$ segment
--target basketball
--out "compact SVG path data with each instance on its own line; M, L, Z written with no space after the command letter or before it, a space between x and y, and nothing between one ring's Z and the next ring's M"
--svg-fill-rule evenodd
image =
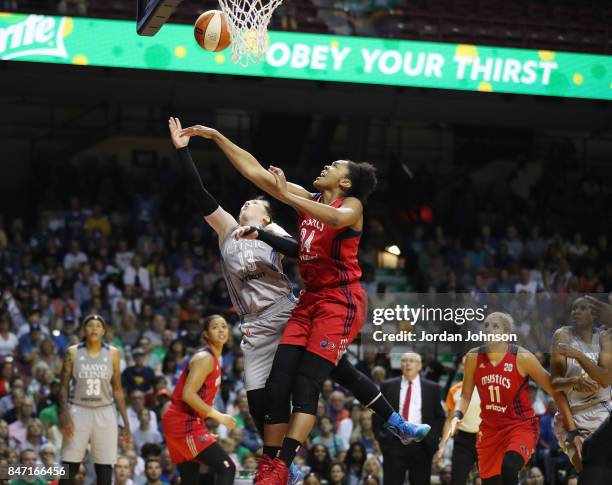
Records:
M228 25L225 15L222 11L216 10L210 10L200 15L195 23L194 30L194 35L197 42L203 49L212 52L216 52L224 50L230 45L231 41Z

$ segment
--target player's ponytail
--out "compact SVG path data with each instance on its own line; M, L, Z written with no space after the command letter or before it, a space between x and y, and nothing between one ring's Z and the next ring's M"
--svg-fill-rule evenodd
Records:
M370 194L373 192L376 187L377 183L376 168L370 163L358 163L348 160L348 178L351 182L351 186L344 195L358 198L363 203L365 203Z

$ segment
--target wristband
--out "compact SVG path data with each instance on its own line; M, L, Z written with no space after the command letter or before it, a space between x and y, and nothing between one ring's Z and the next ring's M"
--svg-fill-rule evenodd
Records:
M244 232L243 235L244 236L245 236L249 235L256 231L259 231L258 235L256 239L259 239L261 232L258 227L253 226L249 226L249 229Z
M453 415L453 418L459 418L457 419L462 420L464 416L464 413L459 410L456 410Z

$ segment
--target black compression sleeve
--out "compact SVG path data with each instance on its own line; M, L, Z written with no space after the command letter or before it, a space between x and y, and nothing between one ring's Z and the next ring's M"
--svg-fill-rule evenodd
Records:
M197 206L199 210L204 216L208 216L214 212L219 207L218 203L206 189L203 184L198 171L193 161L188 147L184 147L177 150L184 172L188 179L189 183L188 191L190 196Z
M270 245L274 249L286 256L297 257L298 255L298 242L289 236L280 236L266 231L262 229L257 229L258 233L258 239Z

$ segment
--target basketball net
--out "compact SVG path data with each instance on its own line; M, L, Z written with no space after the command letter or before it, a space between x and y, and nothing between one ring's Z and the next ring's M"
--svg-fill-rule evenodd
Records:
M250 63L256 64L264 58L268 43L267 27L274 11L283 0L219 0L220 7L226 15L231 38L231 54L232 62L246 67Z

